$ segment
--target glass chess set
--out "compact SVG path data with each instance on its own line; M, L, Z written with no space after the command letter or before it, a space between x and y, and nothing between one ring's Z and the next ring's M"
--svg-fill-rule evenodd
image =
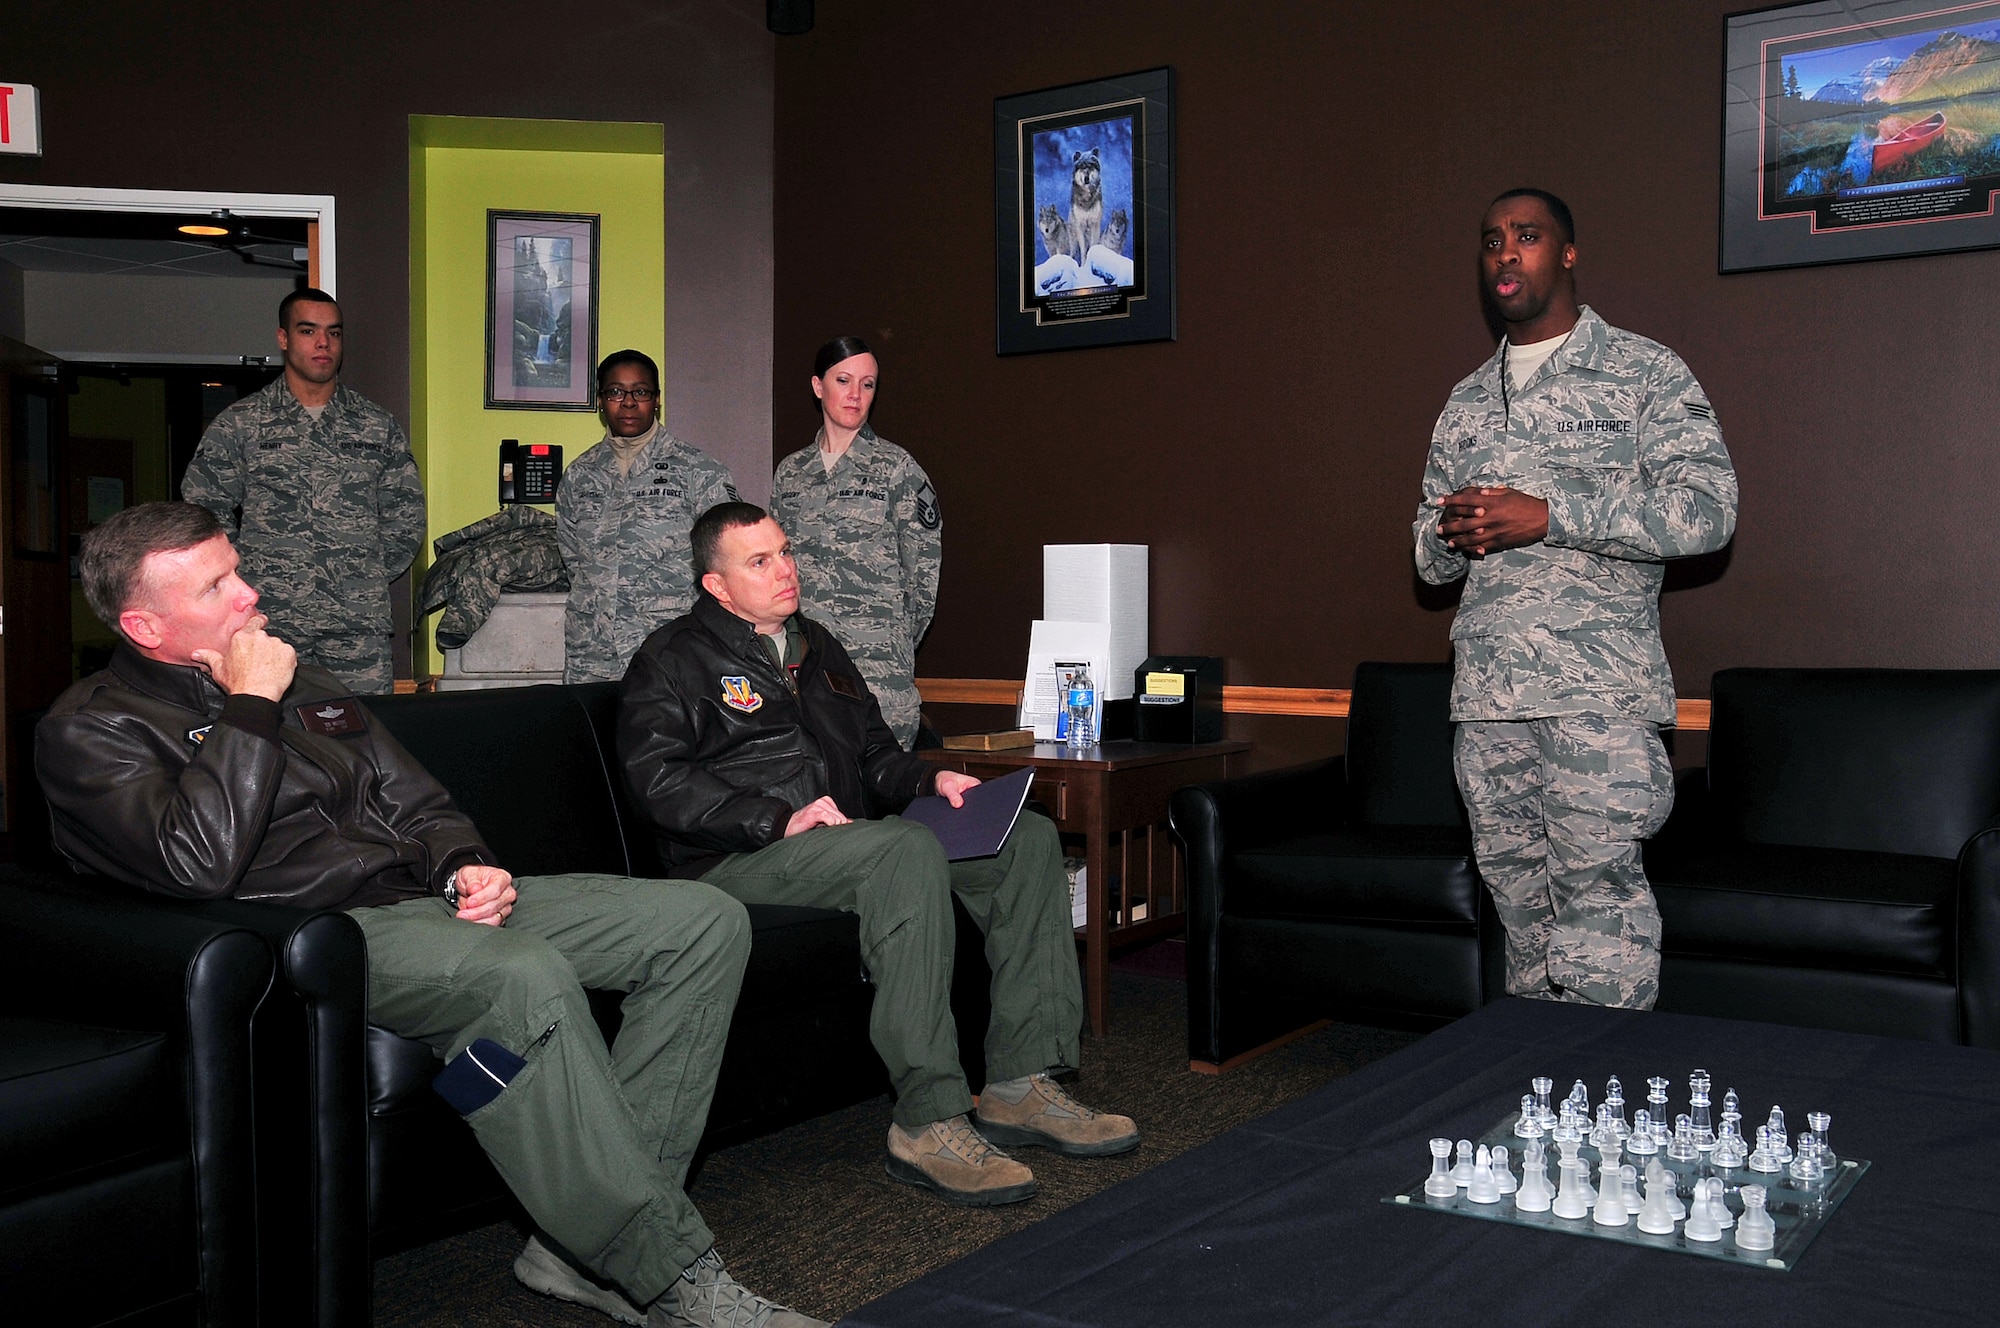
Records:
M1812 1111L1794 1143L1780 1105L1745 1139L1737 1093L1726 1092L1718 1115L1711 1109L1709 1073L1695 1069L1688 1085L1688 1110L1669 1119L1669 1080L1648 1078L1647 1104L1627 1117L1621 1081L1613 1076L1594 1112L1583 1080L1576 1081L1568 1097L1551 1106L1552 1079L1535 1077L1520 1106L1477 1141L1430 1139L1430 1173L1383 1202L1789 1271L1870 1165L1862 1159L1837 1156L1829 1144L1830 1115Z

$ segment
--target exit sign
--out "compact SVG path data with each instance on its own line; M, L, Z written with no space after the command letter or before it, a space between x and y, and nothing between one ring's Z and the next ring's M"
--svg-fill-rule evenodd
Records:
M0 153L36 156L42 155L41 129L37 89L30 85L0 82Z

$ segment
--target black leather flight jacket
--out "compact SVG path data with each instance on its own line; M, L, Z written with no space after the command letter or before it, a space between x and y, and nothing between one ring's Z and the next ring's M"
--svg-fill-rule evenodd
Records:
M184 897L268 900L309 908L351 908L441 892L445 879L461 865L494 860L477 831L438 784L329 672L302 665L282 702L222 692L201 668L153 662L121 642L108 668L75 684L59 698L37 728L35 765L51 807L55 844L72 865L160 893Z
M797 669L780 668L750 623L731 613L704 591L691 612L656 630L642 645L625 674L616 742L629 792L654 829L662 859L676 876L698 875L702 866L723 854L753 851L780 840L794 811L829 793L845 815L858 820L894 814L934 786L935 766L899 747L871 692L840 644L824 626L797 614L792 620L807 644Z

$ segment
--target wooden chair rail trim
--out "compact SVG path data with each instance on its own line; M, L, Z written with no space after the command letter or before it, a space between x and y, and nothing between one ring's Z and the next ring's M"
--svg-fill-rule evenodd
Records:
M1222 707L1226 713L1346 718L1352 695L1349 689L1272 687L1224 685ZM999 679L953 679L917 678L917 686L925 703L1017 706L1021 687L1018 681ZM1708 700L1683 698L1676 701L1678 727L1688 730L1707 731L1710 726L1711 704Z

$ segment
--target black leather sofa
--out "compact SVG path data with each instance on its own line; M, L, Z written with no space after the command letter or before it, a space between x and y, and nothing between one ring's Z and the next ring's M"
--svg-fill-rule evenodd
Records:
M1472 867L1469 834L1451 770L1450 665L1363 663L1354 676L1346 753L1329 761L1181 789L1170 800L1170 823L1188 855L1189 1055L1196 1063L1225 1064L1314 1019L1331 1016L1394 1024L1435 1025L1476 1009L1497 986L1498 922Z
M368 1323L373 1257L478 1225L515 1212L510 1196L463 1123L429 1087L440 1065L427 1047L366 1024L366 953L359 929L347 915L227 901L192 904L154 898L98 880L84 887L135 911L186 916L257 933L275 959L276 980L255 1016L258 1299L261 1323L326 1327ZM618 686L604 683L374 698L369 709L448 789L517 878L575 870L662 876L650 836L628 805L611 745ZM857 922L851 915L821 909L750 906L753 947L704 1139L707 1151L888 1091L886 1076L867 1039L872 993L860 961ZM954 1001L968 1075L980 1083L989 976L976 928L961 914ZM616 999L591 993L607 1038L616 1031Z
M2000 671L1736 669L1715 674L1708 767L1681 773L1674 814L1646 851L1646 867L1662 911L1665 942L1659 1008L2000 1048Z
M10 867L0 872L0 1257L0 1317L22 1325L170 1324L236 1328L256 1322L256 1216L252 1146L251 1019L273 975L269 950L255 935L217 920L159 912L143 905L31 887Z
M1680 772L1675 813L1644 853L1665 925L1660 1009L2000 1047L2000 671L1741 670L1715 675L1708 767ZM1449 665L1361 665L1356 674L1346 756L1324 763L1181 790L1172 801L1172 823L1189 856L1190 1058L1223 1065L1312 1018L1441 1023L1501 994L1501 932L1474 874L1450 762Z

